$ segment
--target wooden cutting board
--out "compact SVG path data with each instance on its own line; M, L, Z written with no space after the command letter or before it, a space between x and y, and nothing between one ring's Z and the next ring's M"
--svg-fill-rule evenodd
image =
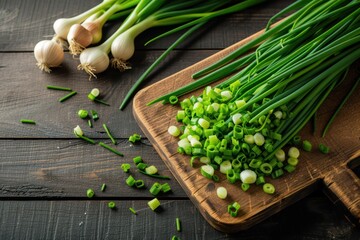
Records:
M254 185L246 192L242 191L239 183L229 184L225 177L221 177L221 181L217 183L203 177L200 173L199 166L191 167L189 163L190 157L177 153L177 139L169 135L167 130L170 125L179 125L174 118L179 107L159 103L151 106L145 106L148 102L164 94L172 91L192 81L191 75L206 66L224 56L236 48L246 43L260 34L259 32L213 55L138 92L133 101L133 113L137 122L176 179L207 221L218 230L225 232L235 232L249 228L306 196L320 186L329 191L330 195L335 202L342 202L357 224L360 219L360 180L351 169L360 164L359 158L360 152L360 88L357 89L338 115L325 138L321 138L321 131L341 100L348 91L353 81L347 80L344 85L336 89L323 105L317 114L317 130L314 134L309 123L301 132L301 138L311 140L313 147L313 152L301 152L300 162L295 172L274 180L270 178L266 180L276 186L276 193L272 195L265 194L261 187ZM235 201L241 204L241 210L236 218L232 217L227 213L227 206ZM228 197L224 200L219 199L215 193L218 186L225 186L228 191ZM328 155L320 153L317 146L320 142L331 147L331 151ZM352 70L351 76L358 75L359 63ZM202 90L191 92L191 95L199 95Z

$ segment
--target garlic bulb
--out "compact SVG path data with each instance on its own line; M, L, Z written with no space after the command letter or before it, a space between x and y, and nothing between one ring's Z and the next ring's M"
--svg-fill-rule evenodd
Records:
M50 73L51 71L50 67L57 67L63 62L64 58L64 54L62 46L60 42L57 38L57 37L52 38L54 39L48 40L43 40L37 43L34 49L34 55L37 61L37 66L38 66L40 70Z
M83 51L80 55L80 60L81 64L78 67L79 70L83 70L91 76L96 77L95 73L100 73L104 71L108 68L109 64L110 61L107 53L99 47L94 47L92 48L88 48Z
M80 20L82 19L64 18L60 18L55 21L53 25L53 28L57 36L58 36L64 39L67 39L67 36L70 29L72 25L79 23L79 19Z
M128 31L127 31L122 34L121 34L112 42L111 47L111 52L114 58L112 60L112 66L122 71L132 68L125 62L133 56L135 49L134 41L134 37L132 33Z
M81 53L85 48L86 47L90 45L92 41L92 36L90 32L80 24L76 24L72 25L68 33L67 38L69 45L69 50L72 55L77 55Z

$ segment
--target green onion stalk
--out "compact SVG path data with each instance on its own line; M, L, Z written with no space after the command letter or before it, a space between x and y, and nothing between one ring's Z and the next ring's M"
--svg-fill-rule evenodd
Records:
M67 40L69 44L69 50L72 55L79 55L84 49L90 45L99 43L102 38L102 29L105 23L109 20L125 15L129 13L132 9L140 0L128 0L126 1L122 0L118 0L109 8L105 10L102 10L92 15L80 24L73 24L69 30L67 36Z
M213 18L243 10L265 1L266 0L248 0L240 3L232 1L208 1L206 3L201 3L200 7L194 7L187 10L169 11L179 7L175 4L169 6L171 7L162 9L153 15L153 20L150 21L146 28L159 26L163 26L183 23L183 24L168 31L148 41L145 45L147 45L154 41L179 31L186 29L189 29L173 43L168 48L138 79L128 92L120 106L119 109L123 110L141 85L152 71L163 61L170 52L192 34ZM123 63L133 55L134 48L134 44L132 43L130 48L125 48L126 44L122 43L125 42L133 42L136 36L141 33L141 30L133 29L123 36L120 36L112 46L112 52L115 57L113 60L113 65L120 70L127 67L127 65ZM180 0L179 5L181 6L187 3ZM121 42L122 47L119 47L119 42ZM194 3L196 1L190 1ZM138 28L135 25L134 28Z
M276 179L286 172L294 171L298 162L298 150L292 149L287 157L284 150L294 138L298 139L299 132L313 116L332 91L345 81L352 81L346 77L351 65L360 59L360 1L331 1L298 1L286 8L270 20L271 22L290 10L295 12L274 27L269 25L263 34L211 65L193 75L196 80L185 86L151 101L148 105L160 102L169 103L174 97L178 98L196 89L205 87L199 96L190 95L182 100L175 119L183 125L178 144L178 152L191 156L191 163L196 158L200 159L206 156L209 160L201 169L203 175L209 178L215 173L204 170L220 167L220 171L227 175L228 180L233 183L238 179L244 183L241 178L243 170L252 175L251 183L266 184L266 175ZM213 86L209 85L216 81L219 82ZM229 76L226 81L219 81ZM358 78L353 86L358 84Z

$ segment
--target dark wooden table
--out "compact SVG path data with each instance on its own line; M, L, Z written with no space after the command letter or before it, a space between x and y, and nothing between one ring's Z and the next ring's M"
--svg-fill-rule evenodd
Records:
M331 201L322 190L321 181L315 192L250 229L231 235L216 231L203 219L174 178L168 181L172 188L172 193L159 196L163 209L156 213L147 208L147 203L152 197L147 189L139 190L125 186L126 176L119 167L123 163L131 163L133 157L140 155L147 163L156 165L161 174L172 176L147 139L143 138L140 144L132 145L127 138L134 133L143 134L133 118L131 104L123 111L118 111L118 106L127 92L138 77L179 35L170 36L146 47L142 45L160 31L146 32L137 39L136 44L138 50L131 60L133 69L122 73L110 69L91 81L85 73L77 70L78 61L67 54L64 64L49 74L40 72L36 67L33 52L34 44L43 39L50 39L53 34L52 25L57 18L73 16L97 4L96 0L83 1L79 0L54 1L42 0L23 1L19 0L1 0L0 5L0 70L1 74L0 121L0 239L170 239L174 235L182 239L360 239L360 229L348 220L340 203ZM263 28L270 17L291 2L277 0L212 22L171 53L153 74L145 85L149 85L201 60ZM73 128L79 124L89 137L111 143L102 127L102 123L106 123L119 143L116 147L126 156L120 157L98 146L93 146L74 137ZM98 111L100 118L91 129L76 114L78 109L93 109ZM65 93L45 89L48 84L70 87L79 93L64 103L57 102ZM96 104L87 100L87 93L94 87L99 88L111 107ZM134 173L135 178L142 178L148 187L157 180ZM116 28L117 22L105 27L104 36L109 36ZM36 119L37 125L25 125L18 122L22 118ZM96 195L92 200L86 197L87 188L94 188ZM175 221L177 217L182 220L182 232L176 232ZM115 201L117 210L107 208L108 201ZM137 210L137 215L130 213L129 206ZM101 193L100 188L104 182L108 187ZM355 167L355 171L359 177L360 169Z

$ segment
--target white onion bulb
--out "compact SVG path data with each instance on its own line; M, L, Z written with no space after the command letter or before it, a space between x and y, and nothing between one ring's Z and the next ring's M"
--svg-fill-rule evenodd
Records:
M110 61L107 53L100 48L98 47L94 47L92 48L88 48L83 51L80 55L80 61L81 63L78 67L79 70L83 70L91 76L96 77L95 73L100 73L104 71L108 68L109 64Z
M130 32L123 32L125 33L121 34L112 42L111 47L111 52L114 58L112 60L112 65L113 67L118 69L121 71L126 70L132 68L125 62L133 56L135 50L134 37L132 33Z
M35 45L34 51L34 55L37 61L37 66L38 66L40 70L50 73L51 71L50 67L58 67L63 62L64 58L64 54L63 49L61 44L57 39L55 36L52 40L43 40L39 42Z

